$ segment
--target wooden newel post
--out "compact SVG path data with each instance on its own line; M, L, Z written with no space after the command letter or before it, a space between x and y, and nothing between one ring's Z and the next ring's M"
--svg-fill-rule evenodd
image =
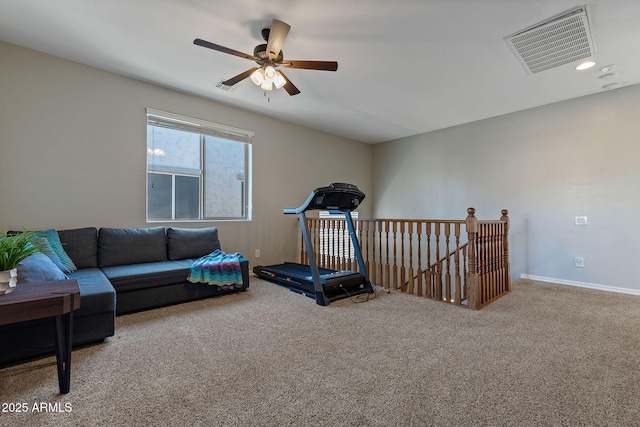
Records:
M502 215L500 219L501 221L505 221L505 228L503 246L503 264L505 267L505 275L504 279L506 284L506 291L509 292L510 290L510 271L509 248L509 237L510 219L508 216L509 211L507 209L503 209L501 212Z
M478 263L477 254L477 231L478 233L477 219L475 216L475 208L471 207L467 209L468 215L466 219L466 227L468 235L469 248L468 263L469 272L466 279L467 293L467 303L469 308L474 309L478 309L479 285L477 267Z

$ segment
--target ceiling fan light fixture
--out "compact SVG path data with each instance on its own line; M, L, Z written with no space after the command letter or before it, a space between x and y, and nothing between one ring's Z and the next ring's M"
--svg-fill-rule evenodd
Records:
M258 86L261 86L262 84L265 80L265 74L263 69L259 68L251 74L250 78L251 78L252 82Z
M272 80L268 79L265 79L260 86L263 90L268 90L268 91L272 90Z
M273 80L276 76L276 71L274 67L269 65L264 68L264 74L266 79Z
M276 75L273 80L274 85L279 89L283 87L286 83L286 79L284 77L279 71L276 71Z

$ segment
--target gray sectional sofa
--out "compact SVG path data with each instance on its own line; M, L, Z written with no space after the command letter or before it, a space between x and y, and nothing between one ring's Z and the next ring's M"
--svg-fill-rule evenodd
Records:
M249 285L249 268L247 259L241 258L242 284L230 289L199 283L191 283L187 279L190 266L199 258L221 248L216 227L198 229L157 227L132 229L88 227L84 228L56 231L65 253L72 262L72 271L57 271L46 279L62 279L67 278L77 280L80 289L81 307L74 314L73 346L103 341L115 333L115 316L133 312L247 289ZM0 366L20 360L53 352L54 347L53 326L51 318L0 326Z

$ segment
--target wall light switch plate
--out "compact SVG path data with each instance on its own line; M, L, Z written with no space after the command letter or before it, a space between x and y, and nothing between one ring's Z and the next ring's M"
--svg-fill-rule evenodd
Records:
M587 216L575 216L575 225L587 226Z

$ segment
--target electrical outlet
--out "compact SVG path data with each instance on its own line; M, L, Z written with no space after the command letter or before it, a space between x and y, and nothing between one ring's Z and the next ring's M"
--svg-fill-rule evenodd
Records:
M260 258L260 251L261 250L257 249L255 251L255 258Z
M578 267L583 268L584 266L584 259L581 257L576 257L575 260L575 266Z

